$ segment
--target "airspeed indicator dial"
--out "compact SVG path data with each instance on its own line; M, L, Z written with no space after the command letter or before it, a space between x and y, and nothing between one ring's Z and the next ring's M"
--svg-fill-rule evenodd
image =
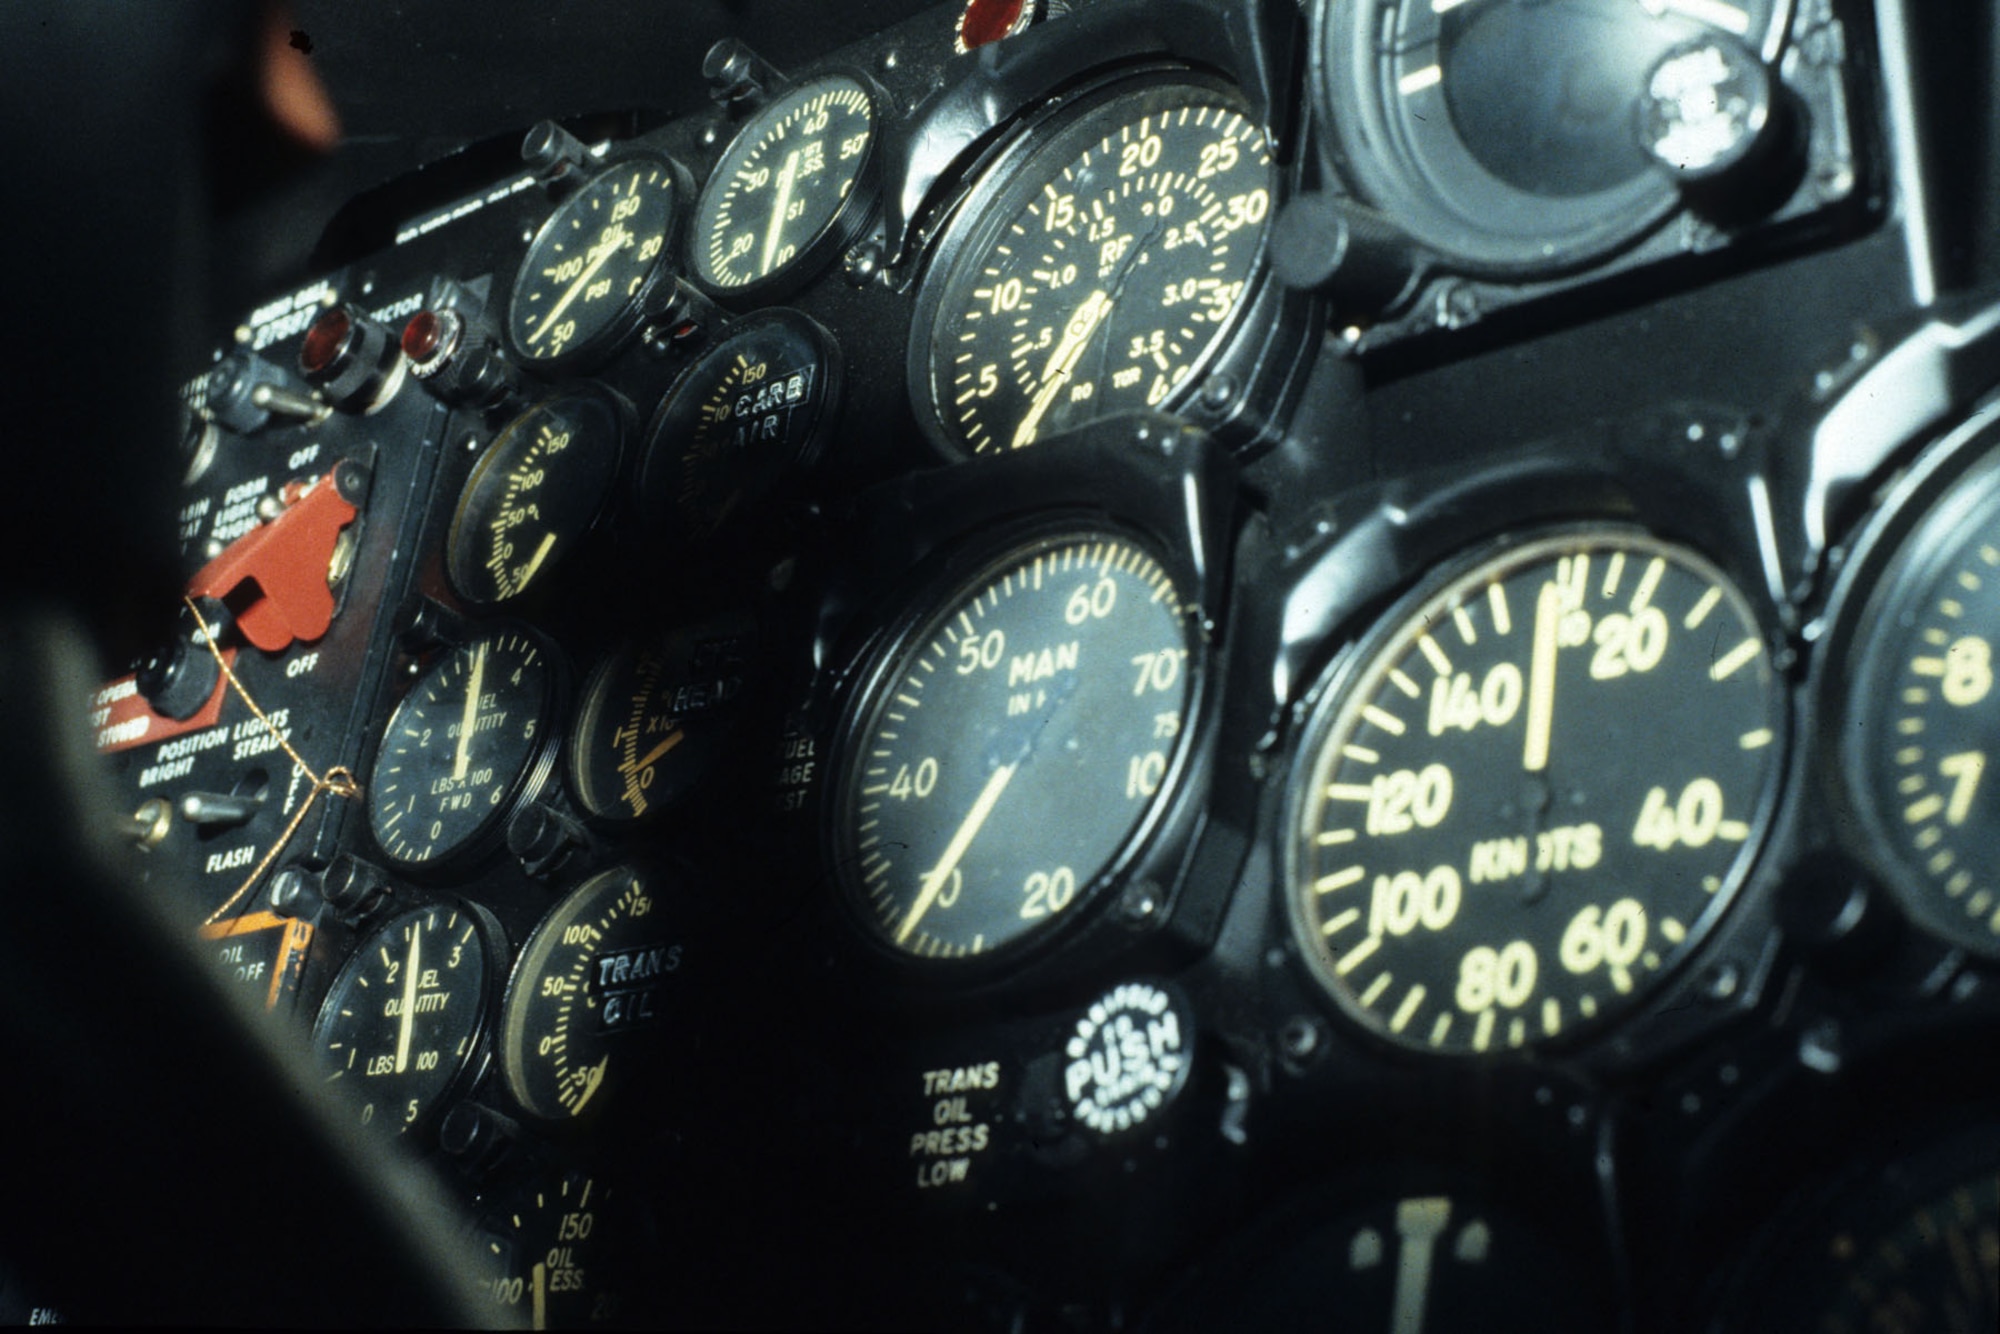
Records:
M878 667L847 725L836 797L835 859L858 914L887 947L912 956L953 958L1006 949L1073 917L1142 840L1176 774L1193 688L1192 633L1174 585L1150 554L1122 537L1078 534L1033 542L1003 555L942 600Z
M1574 530L1505 548L1416 597L1357 651L1318 705L1292 789L1291 890L1295 927L1318 979L1344 1008L1385 1039L1429 1053L1482 1053L1569 1037L1629 1011L1701 940L1752 863L1779 767L1785 713L1765 640L1745 599L1721 572L1693 553L1628 529Z
M1233 330L1260 271L1266 225L1275 208L1275 175L1267 142L1231 95L1199 86L1152 85L1092 103L969 202L920 298L916 323L930 335L913 346L910 375L926 425L950 448L979 454L1014 449L1117 412L1152 407L1171 411Z

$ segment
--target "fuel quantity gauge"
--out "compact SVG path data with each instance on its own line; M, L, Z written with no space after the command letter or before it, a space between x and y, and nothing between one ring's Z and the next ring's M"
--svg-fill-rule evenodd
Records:
M425 1120L471 1061L484 1026L487 1000L497 962L498 927L479 909L442 904L410 910L386 923L363 942L335 979L315 1026L314 1046L328 1073L326 1082L353 1090L361 1124L388 1126L401 1135Z
M425 672L392 714L378 747L366 789L370 827L383 852L404 865L429 865L475 847L501 822L515 797L543 782L553 761L548 723L554 708L558 676L550 650L526 631L502 628L459 646Z
M457 504L447 539L447 571L456 590L471 603L491 604L518 597L556 564L596 521L616 473L625 427L620 407L599 391L572 391L537 404L504 428L475 466Z

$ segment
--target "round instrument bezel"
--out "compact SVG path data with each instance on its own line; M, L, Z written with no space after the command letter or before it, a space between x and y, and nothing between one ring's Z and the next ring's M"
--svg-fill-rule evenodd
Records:
M860 657L862 665L840 710L830 761L834 778L821 831L824 859L834 869L842 915L872 956L921 978L976 983L1019 968L1087 930L1113 896L1108 891L1144 866L1158 845L1188 775L1209 702L1210 654L1190 600L1190 577L1149 535L1099 514L1068 513L1051 515L970 540L942 560L943 570L918 584ZM1150 559L1175 589L1187 652L1180 730L1157 788L1107 860L1078 887L1073 903L1004 943L975 953L924 955L902 948L885 937L883 924L865 905L851 808L867 757L865 750L892 699L892 687L941 627L999 578L1047 552L1090 541L1120 542Z
M1391 602L1359 634L1335 652L1299 702L1279 808L1281 916L1312 988L1349 1029L1383 1050L1405 1059L1470 1064L1586 1048L1659 1001L1715 935L1768 852L1772 830L1789 784L1793 719L1789 697L1775 664L1781 647L1772 627L1733 576L1697 548L1634 523L1606 519L1543 524L1479 542L1440 563ZM1770 761L1755 801L1743 849L1669 958L1641 977L1632 997L1583 1020L1566 1019L1559 1035L1532 1037L1517 1047L1499 1043L1487 1052L1438 1049L1390 1032L1386 1022L1334 979L1336 964L1308 907L1306 843L1320 831L1304 823L1315 809L1310 793L1326 781L1331 746L1373 697L1361 693L1387 654L1406 638L1422 613L1454 592L1502 572L1575 551L1581 545L1650 551L1695 569L1757 632L1772 679L1766 690Z

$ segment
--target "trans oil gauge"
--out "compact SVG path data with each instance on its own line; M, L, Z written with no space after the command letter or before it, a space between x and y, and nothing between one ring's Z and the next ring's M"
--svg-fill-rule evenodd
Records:
M1557 1039L1607 1022L1638 1005L1716 920L1754 857L1782 756L1783 702L1763 635L1745 599L1719 570L1691 552L1625 528L1585 528L1500 547L1419 591L1349 656L1316 706L1291 789L1290 876L1295 928L1317 978L1349 1014L1385 1039L1426 1052L1476 1053Z
M1017 448L1119 411L1156 407L1172 410L1230 336L1260 274L1266 225L1274 210L1276 179L1268 146L1234 94L1198 84L1148 84L1080 102L1049 131L1025 141L967 201L941 247L919 297L908 372L920 421L938 443L954 453L989 453Z
M525 1109L551 1121L581 1115L619 1078L621 1063L649 1036L656 1035L667 1013L663 992L681 967L683 947L656 882L625 867L604 872L584 883L550 913L526 945L509 988L502 1031L501 1064L508 1088Z
M1036 540L1006 551L935 600L875 669L849 713L835 799L835 859L854 907L879 941L897 952L926 957L958 957L1015 946L1078 913L1142 839L1177 771L1196 668L1192 632L1173 583L1144 548L1119 535L1078 532Z

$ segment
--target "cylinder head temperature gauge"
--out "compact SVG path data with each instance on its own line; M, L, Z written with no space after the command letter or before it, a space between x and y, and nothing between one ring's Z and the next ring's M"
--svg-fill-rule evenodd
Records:
M898 954L950 959L1020 946L1079 914L1143 844L1179 772L1199 668L1192 629L1174 584L1151 555L1130 539L1106 533L1071 533L1033 540L1005 551L927 605L873 671L846 719L834 802L834 858L853 906L876 940Z
M521 596L594 525L617 471L624 426L621 406L599 392L579 391L556 396L530 409L502 430L475 466L458 502L447 540L447 571L455 588L470 602L493 603Z
M1316 704L1292 782L1289 872L1295 930L1316 978L1353 1018L1386 1040L1425 1052L1476 1054L1565 1038L1630 1012L1703 938L1748 870L1771 806L1782 754L1786 710L1765 639L1747 602L1723 573L1693 553L1633 530L1588 527L1500 547L1421 589L1347 657Z

